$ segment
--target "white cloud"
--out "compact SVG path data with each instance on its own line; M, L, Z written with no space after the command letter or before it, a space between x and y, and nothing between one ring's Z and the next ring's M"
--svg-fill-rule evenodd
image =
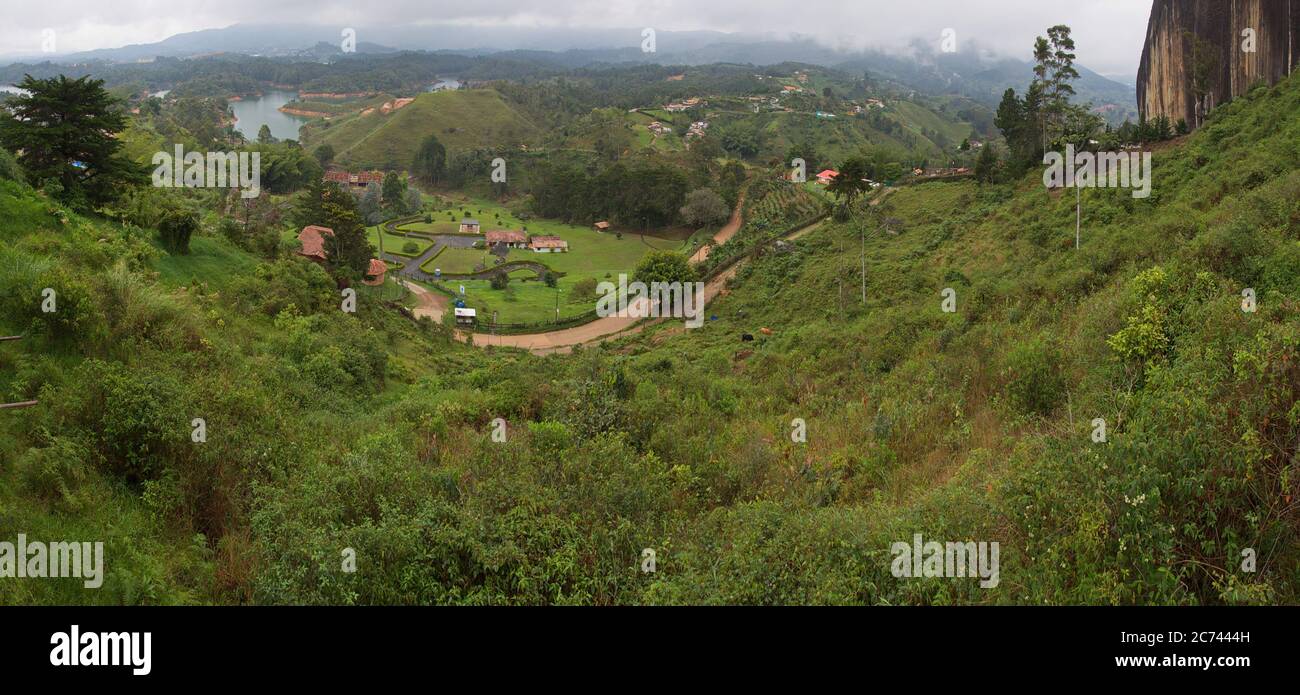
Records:
M905 45L913 37L938 37L945 27L955 28L959 39L1026 58L1035 36L1054 23L1070 24L1079 47L1079 62L1103 73L1131 74L1136 71L1150 5L1136 0L836 0L552 0L543 4L537 0L373 0L361 4L351 0L60 0L52 4L13 1L0 27L0 55L38 51L43 27L57 30L60 53L158 41L176 33L241 23L258 24L302 22L346 26L453 22L501 26L653 27L663 30L709 29L718 31L810 36L829 44L845 47Z

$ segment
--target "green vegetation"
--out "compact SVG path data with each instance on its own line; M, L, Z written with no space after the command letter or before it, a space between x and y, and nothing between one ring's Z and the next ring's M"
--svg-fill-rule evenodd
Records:
M84 77L73 80L61 75L57 78L37 79L28 75L19 85L27 92L9 98L7 110L0 113L0 143L18 155L18 162L32 179L43 183L48 193L75 207L92 207L115 199L123 186L144 182L145 171L120 154L122 144L114 137L126 127L126 119L114 108L116 101L103 89L103 81Z
M521 271L510 274L508 282L498 289L488 280L450 280L442 283L443 290L456 294L463 285L466 291L465 299L467 306L477 309L480 322L489 323L495 318L499 324L537 324L557 320L556 307L560 309L558 319L562 320L586 314L594 309L594 301L575 295L573 291L574 282L565 277L558 280L558 289L548 286L531 271Z
M433 135L449 149L466 150L491 146L512 146L533 142L539 133L534 125L492 90L462 90L419 94L413 103L386 115L377 109L369 114L357 114L326 122L311 122L302 129L303 144L311 149L323 144L330 144L336 152L335 161L345 167L403 169L411 167L413 155L428 136Z
M131 189L107 216L76 211L0 154L0 330L24 338L0 345L3 399L40 401L0 416L0 517L4 528L46 540L105 540L105 586L86 592L75 579L0 582L0 604L801 604L1256 604L1300 601L1300 523L1295 516L1300 409L1300 75L1215 109L1198 132L1157 152L1150 198L1113 188L1083 191L1083 245L1074 249L1075 197L1043 188L1038 171L992 183L933 181L863 198L792 243L770 243L826 206L807 186L757 174L746 192L746 226L703 267L747 256L699 329L668 320L600 347L547 356L457 342L446 327L410 319L385 302L384 289L359 288L355 313L340 310L340 281L354 280L371 250L353 195L318 181L292 201L293 220L235 207L222 193ZM528 271L466 283L469 304L506 322L551 311L574 317L590 308L597 280L632 267L644 279L682 279L680 241L596 232L477 199L431 215L431 227L468 210L490 229L497 218L571 240L569 254L509 253L561 272L554 288ZM914 538L1000 542L1000 582L985 590L974 580L896 578L890 571L890 545ZM282 237L311 222L336 229L324 266L248 240L244 220ZM184 256L162 252L156 195L203 210ZM651 162L665 188L689 190L720 173L705 140L683 160ZM837 85L813 75L807 105L834 104ZM521 85L512 96L537 123L549 104ZM738 125L728 149L772 143ZM642 548L657 549L656 573L638 569ZM342 549L354 549L360 572L342 572ZM508 441L492 441L492 420L508 421ZM43 289L54 289L59 310L42 312ZM794 419L807 421L807 442L791 439ZM1258 554L1256 572L1240 570L1245 549ZM204 419L206 440L194 441L194 418ZM407 155L431 132L411 132ZM664 67L635 67L664 82Z

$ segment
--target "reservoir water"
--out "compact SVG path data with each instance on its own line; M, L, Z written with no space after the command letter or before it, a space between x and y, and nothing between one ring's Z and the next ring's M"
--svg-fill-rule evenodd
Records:
M255 141L262 124L269 125L272 136L280 140L290 139L297 140L299 136L299 128L306 118L285 114L278 109L297 97L297 93L290 91L267 91L262 96L246 98L241 101L231 101L230 106L236 119L234 128L250 141Z

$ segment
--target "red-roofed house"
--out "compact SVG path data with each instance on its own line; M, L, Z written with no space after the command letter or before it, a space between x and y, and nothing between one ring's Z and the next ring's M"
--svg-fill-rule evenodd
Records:
M303 228L298 237L303 246L299 254L317 262L325 262L327 258L324 248L324 236L334 236L333 230L326 227L312 225Z
M364 280L364 284L374 286L382 285L385 279L385 275L387 268L386 264L380 259L372 258L369 262L369 267Z
M541 253L562 252L567 252L569 244L558 236L533 236L529 244L529 248L535 252Z
M833 179L839 175L838 171L828 169L816 174L817 182L823 185L828 185Z
M503 244L508 248L525 248L527 245L527 236L523 231L509 230L493 230L485 232L485 239L486 243L489 247L498 244Z
M351 173L347 171L339 170L330 170L325 173L323 178L327 181L347 184L351 186L363 188L372 182L382 184L384 173L377 171L365 171L357 173Z

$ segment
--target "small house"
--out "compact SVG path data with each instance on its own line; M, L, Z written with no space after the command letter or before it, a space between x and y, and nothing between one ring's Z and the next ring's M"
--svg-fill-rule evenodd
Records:
M457 307L454 310L455 321L458 326L473 328L476 324L476 310L471 308Z
M477 234L481 233L481 228L480 224L476 219L467 218L460 221L459 230L462 233L468 233Z
M828 169L821 172L816 175L817 182L822 185L829 185L840 173L832 169Z
M322 226L310 225L303 228L298 237L302 247L298 254L317 262L324 263L327 259L324 247L324 236L334 236L333 230Z
M527 236L524 232L515 230L493 230L485 232L485 239L487 246L492 247L502 245L507 248L516 248L521 249L527 247Z
M387 266L381 259L372 258L369 262L369 266L366 274L363 280L364 284L372 286L378 286L384 284Z
M533 236L529 244L529 248L533 251L539 253L558 253L567 252L569 244L558 236Z
M608 221L599 221L594 224L594 227L597 232L606 232L610 230L610 225Z

